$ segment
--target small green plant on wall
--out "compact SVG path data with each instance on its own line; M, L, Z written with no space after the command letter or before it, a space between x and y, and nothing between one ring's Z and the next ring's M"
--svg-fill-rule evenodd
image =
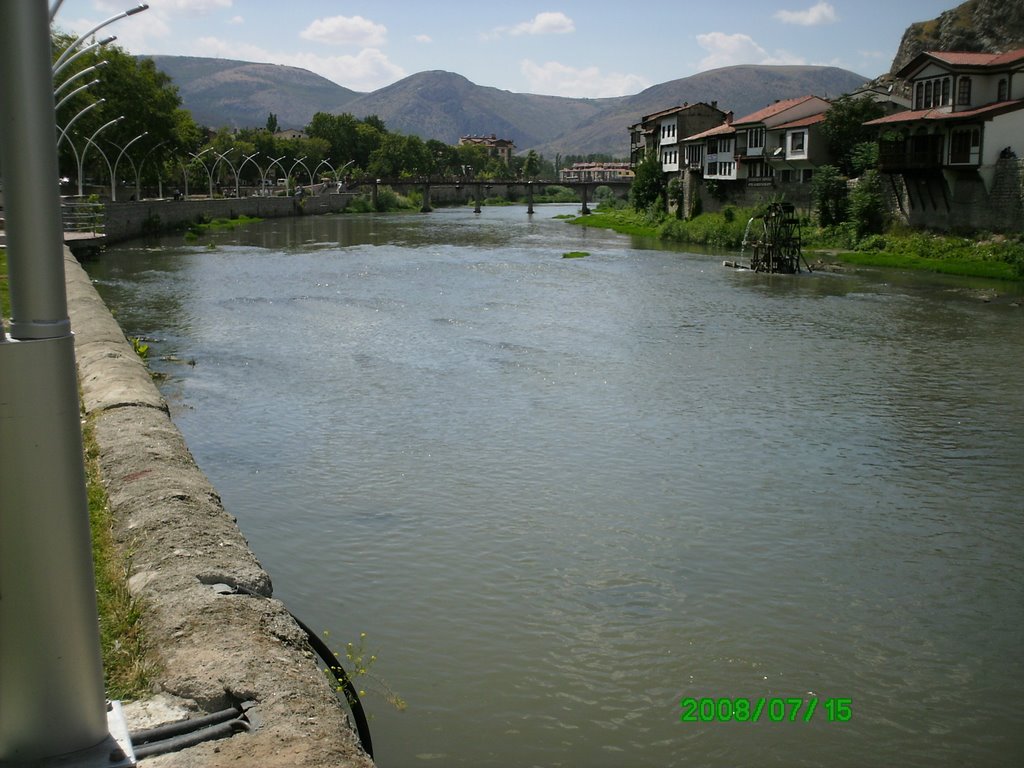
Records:
M345 647L345 659L348 663L341 664L346 671L349 678L356 687L360 697L365 697L368 692L379 695L398 711L404 711L407 707L406 701L400 696L383 680L378 676L370 671L378 659L377 655L369 653L365 646L367 634L361 631L358 643L348 642ZM340 683L334 687L340 693L345 693ZM341 662L341 656L339 652L334 652L334 656ZM330 670L325 670L325 674L331 675ZM329 633L325 631L324 636L329 638Z

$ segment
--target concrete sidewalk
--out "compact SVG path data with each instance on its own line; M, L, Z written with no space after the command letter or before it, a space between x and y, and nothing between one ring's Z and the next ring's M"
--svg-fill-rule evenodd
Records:
M144 602L144 627L165 671L153 701L125 705L130 730L153 727L153 711L161 722L221 709L252 700L253 731L144 761L155 768L238 766L335 766L372 768L373 763L360 748L344 708L318 666L303 633L280 602L271 598L271 582L209 481L197 467L148 372L80 266L65 247L68 302L86 415L94 422L102 472L114 518L116 539L131 556L129 585L132 593ZM238 585L267 597L217 594L214 584Z

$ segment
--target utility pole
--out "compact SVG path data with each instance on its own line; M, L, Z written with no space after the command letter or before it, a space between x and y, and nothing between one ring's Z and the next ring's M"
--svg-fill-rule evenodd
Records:
M0 159L4 175L8 268L12 315L9 330L0 325L0 766L134 766L126 733L114 737L120 707L108 710L104 690L91 549L73 340L67 311L54 110L49 14L45 0L3 1L0 5L0 140Z

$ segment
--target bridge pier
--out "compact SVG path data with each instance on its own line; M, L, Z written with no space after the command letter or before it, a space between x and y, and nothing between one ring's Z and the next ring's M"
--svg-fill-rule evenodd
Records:
M527 214L531 216L534 212L534 205L533 182L528 180L526 184L527 198Z
M420 211L422 213L427 213L432 211L431 202L431 186L429 181L425 181L423 187L423 194L422 205Z
M591 211L588 206L588 200L589 184L583 183L580 188L582 204L581 215L589 215Z
M371 201L373 209L376 210L378 209L378 188L380 184L381 180L379 179L375 179L372 185L371 196Z
M474 186L474 203L475 201L474 213L481 213L482 184L481 182L476 182Z

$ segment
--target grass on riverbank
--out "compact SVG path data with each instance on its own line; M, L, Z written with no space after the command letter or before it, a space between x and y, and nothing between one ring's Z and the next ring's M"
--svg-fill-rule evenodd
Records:
M87 478L87 489L103 663L107 697L114 699L127 700L140 697L148 692L155 667L142 630L140 605L129 593L127 585L127 559L114 540L106 491L99 474L98 451L91 424L87 420L83 427L84 458ZM4 318L9 317L10 311L6 248L0 247L0 306Z
M242 215L234 218L216 218L212 220L202 220L194 222L188 225L186 231L186 239L195 239L203 234L214 231L230 231L241 225L261 221L261 218Z
M143 628L141 603L130 594L128 587L128 559L114 540L111 515L105 487L102 483L98 459L99 451L91 421L87 419L83 426L83 436L93 557L106 695L111 699L128 700L139 698L148 692L156 671L156 664L149 650Z
M927 271L955 275L1015 281L1024 281L1024 237L979 235L968 237L921 232L896 227L882 235L869 236L855 243L848 228L840 227L825 229L805 226L802 230L805 255L821 254L828 259L852 264ZM629 209L601 210L589 216L575 218L571 222L582 226L608 228L625 234L656 238L672 242L740 250L748 220L755 213L752 209L727 209L720 213L706 213L689 220L666 219L658 223Z

